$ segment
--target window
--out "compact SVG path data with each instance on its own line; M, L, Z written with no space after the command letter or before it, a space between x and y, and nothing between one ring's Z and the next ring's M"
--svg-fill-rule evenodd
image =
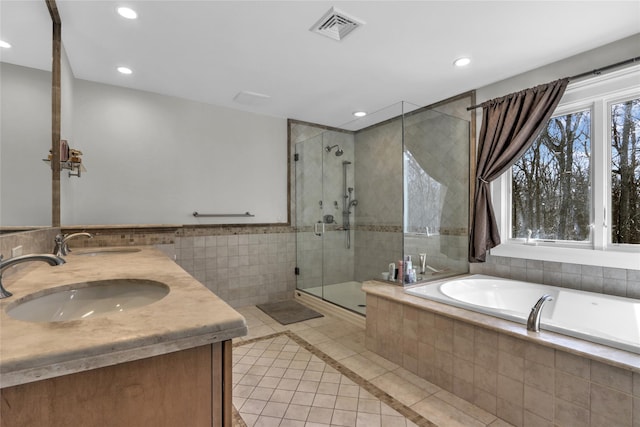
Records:
M502 178L492 183L494 206L503 243L491 251L494 255L507 256L637 269L640 264L640 84L640 67L636 66L591 79L570 84L554 114L531 147Z
M611 219L611 238L613 243L640 244L640 97L622 102L612 104L610 108L611 120Z
M590 237L591 212L590 183L591 129L591 110L582 110L551 118L531 147L512 168L512 237L548 240L589 241Z

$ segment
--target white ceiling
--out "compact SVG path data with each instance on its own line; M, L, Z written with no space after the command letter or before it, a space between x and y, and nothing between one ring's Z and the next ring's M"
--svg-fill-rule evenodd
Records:
M507 78L640 32L640 1L454 1L90 1L57 0L62 23L62 39L76 78L139 89L257 113L337 126L353 120L352 113L359 110L373 112L404 100L422 106ZM14 46L11 53L1 52L0 60L40 68L50 67L50 44L42 43L50 38L51 28L44 0L0 0L0 39L11 39ZM313 33L308 29L333 6L366 23L340 42ZM240 104L233 99L241 90L270 95L269 101L255 105ZM116 14L116 6L134 7L140 17L134 21L125 20ZM455 69L451 63L460 56L471 56L473 63L464 69ZM121 65L132 67L134 74L127 76L116 73L116 67Z

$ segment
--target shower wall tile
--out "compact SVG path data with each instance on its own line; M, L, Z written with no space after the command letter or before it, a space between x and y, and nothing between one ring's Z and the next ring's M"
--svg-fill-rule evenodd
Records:
M355 215L356 225L394 225L401 226L403 221L403 180L402 129L400 120L395 120L380 126L376 126L358 132L355 137L355 186L359 203L356 209Z
M354 280L361 281L374 279L380 279L382 272L387 272L389 263L396 263L401 259L403 254L402 237L402 232L381 232L357 229L355 232L355 253Z
M640 270L625 269L596 266L504 257L488 255L485 263L470 263L470 274L485 274L512 279L522 279L524 274L526 281L573 289L626 297L640 299ZM523 261L525 266L522 271Z
M427 265L438 270L444 270L448 272L457 272L461 274L468 272L467 252L468 242L468 238L464 232L462 235L446 235L440 234L432 235L409 233L404 234L404 251L405 255L410 255L415 268L420 268L419 261L419 253L426 253Z
M234 307L287 299L291 298L295 287L295 233L288 233L202 236L176 237L176 262L213 292Z

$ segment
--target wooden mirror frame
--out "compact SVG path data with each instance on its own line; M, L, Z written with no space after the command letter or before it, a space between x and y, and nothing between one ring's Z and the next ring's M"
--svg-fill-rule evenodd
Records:
M52 141L51 146L52 158L51 162L52 178L52 227L60 227L61 223L60 206L60 148L61 126L61 21L57 7L56 0L45 0L48 9L52 20L52 96Z

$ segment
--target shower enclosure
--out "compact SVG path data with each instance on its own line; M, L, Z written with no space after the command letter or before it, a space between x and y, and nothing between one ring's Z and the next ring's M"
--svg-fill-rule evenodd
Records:
M360 314L366 314L365 296L361 289L362 280L382 279L382 273L387 272L390 264L411 257L419 279L425 281L468 272L467 253L468 226L470 121L466 106L470 105L468 97L435 107L422 108L402 102L336 129L307 123L294 122L290 124L291 143L294 150L294 170L295 218L297 253L297 289ZM425 269L421 268L420 258L424 259Z

